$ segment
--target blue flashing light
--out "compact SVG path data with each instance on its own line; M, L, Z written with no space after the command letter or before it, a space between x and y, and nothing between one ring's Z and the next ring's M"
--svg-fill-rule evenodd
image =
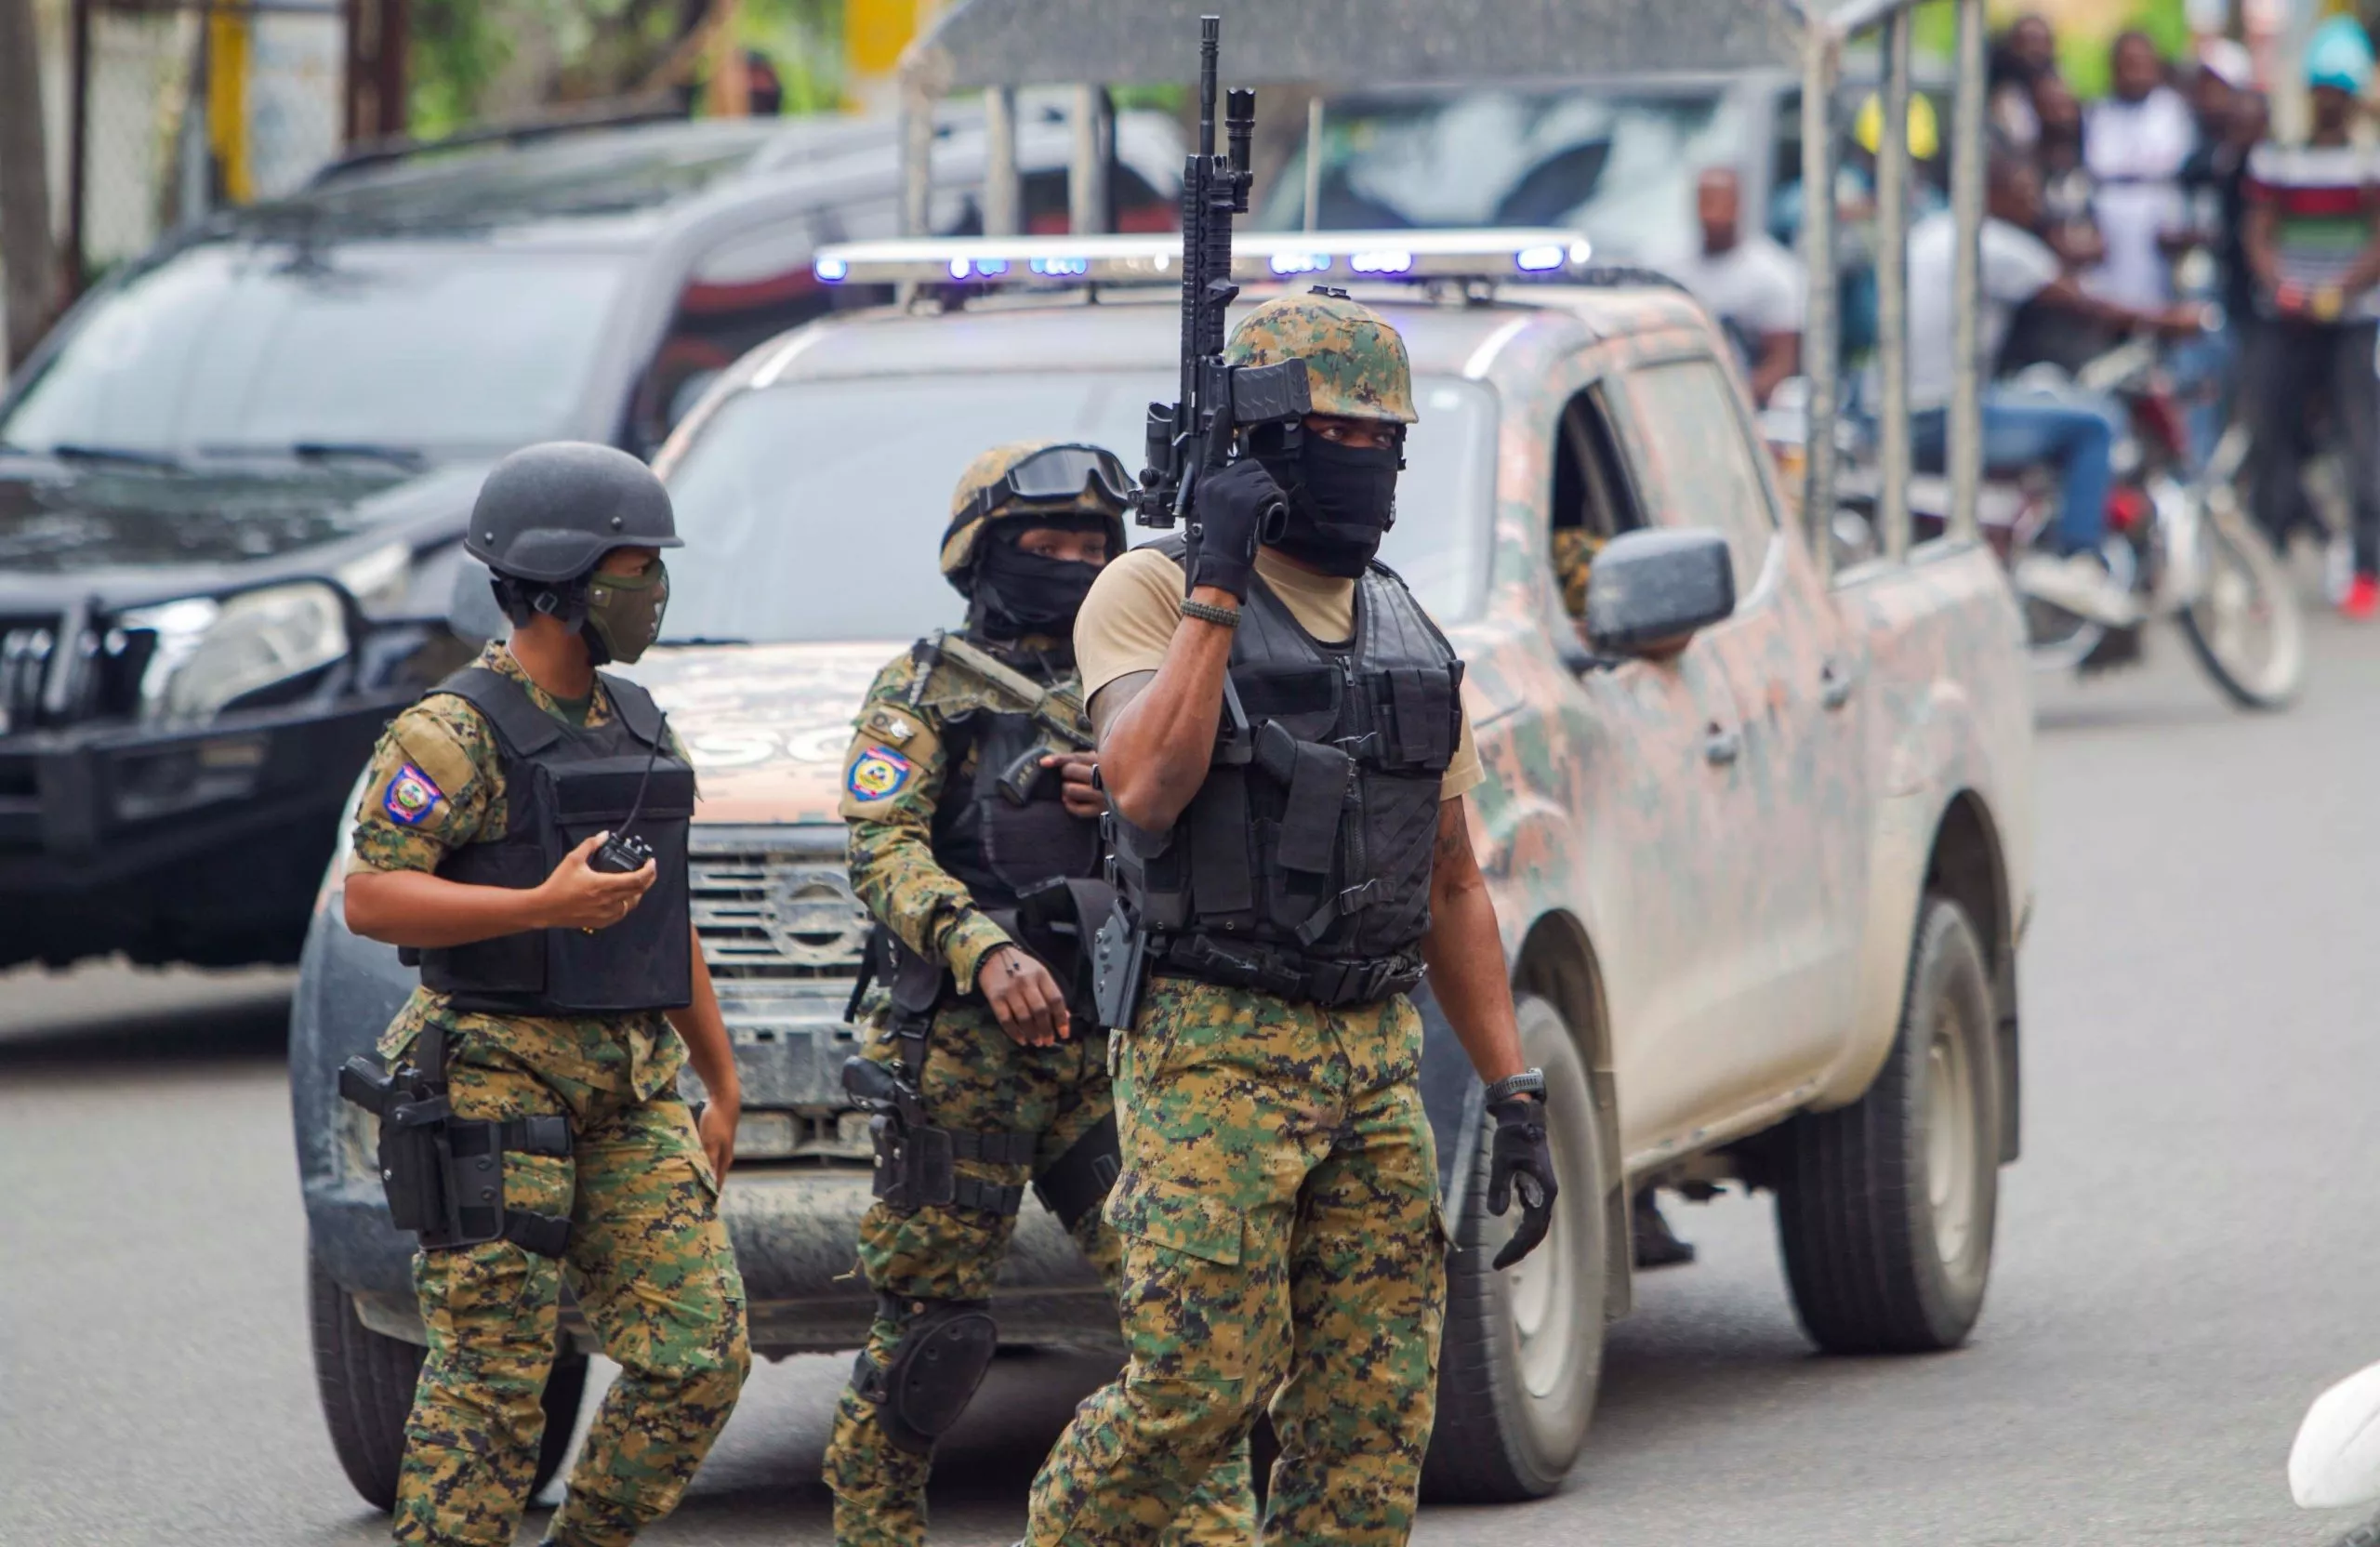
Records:
M1089 259L1083 258L1052 257L1032 258L1028 266L1033 272L1046 277L1058 278L1086 275L1089 269Z
M1378 250L1353 253L1350 257L1350 267L1355 273L1393 275L1411 272L1414 266L1414 257L1409 251L1395 250Z
M977 273L986 278L994 278L1006 275L1012 266L1006 258L982 258L975 261L974 267Z
M817 259L813 266L815 275L822 282L831 284L840 283L848 276L849 266L846 260L836 257L825 257Z
M1544 272L1563 267L1568 254L1563 246L1550 244L1524 247L1514 255L1514 265L1520 271L1532 273Z
M962 257L950 259L946 265L947 271L953 280L963 281L969 278L972 269L970 260Z
M1332 266L1332 259L1328 254L1314 252L1292 252L1285 251L1270 256L1269 266L1273 273L1285 276L1297 274L1328 272Z

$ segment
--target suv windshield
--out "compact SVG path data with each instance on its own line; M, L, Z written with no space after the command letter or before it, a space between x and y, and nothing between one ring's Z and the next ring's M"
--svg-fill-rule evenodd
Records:
M1693 232L1693 178L1707 165L1738 163L1744 129L1738 103L1717 90L1624 95L1578 88L1563 90L1479 90L1447 96L1331 101L1326 113L1318 225L1335 230L1556 225L1586 231L1602 258L1636 262L1688 245ZM1274 184L1260 218L1266 230L1295 230L1304 225L1305 154L1302 147Z
M899 377L797 383L743 393L723 404L669 477L684 549L670 553L671 596L663 640L731 639L759 642L906 640L957 623L962 609L936 563L953 486L974 456L1002 443L1041 439L1087 441L1110 447L1137 468L1147 403L1173 396L1170 374L1047 373L970 377ZM1415 385L1422 420L1411 430L1398 496L1400 517L1382 550L1435 616L1451 622L1469 614L1484 588L1492 503L1496 410L1492 392L1476 383L1424 377Z
M174 255L105 296L0 422L0 442L36 451L62 444L183 456L218 449L271 450L306 443L365 443L448 453L504 449L566 432L627 268L622 257L399 241L309 245L241 240L208 242Z

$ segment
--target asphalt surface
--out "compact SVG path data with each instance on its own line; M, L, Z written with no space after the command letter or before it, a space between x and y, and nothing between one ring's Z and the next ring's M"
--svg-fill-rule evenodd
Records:
M2355 1521L2294 1511L2282 1471L2296 1420L2322 1386L2379 1355L2380 1010L2380 632L2320 624L2309 694L2287 716L2250 720L2223 707L2169 633L2143 672L2042 690L2040 906L2024 958L2026 1156L2004 1178L1997 1264L1987 1311L1968 1350L1925 1360L1836 1360L1815 1356L1792 1320L1763 1198L1672 1210L1703 1261L1640 1280L1638 1314L1615 1329L1591 1454L1557 1498L1524 1508L1424 1511L1421 1544L1919 1543L2326 1543ZM0 975L0 1544L340 1544L384 1540L337 1469L315 1407L302 1303L303 1236L280 1064L280 978L165 978L103 970L61 979ZM817 1466L844 1360L805 1358L761 1369L681 1514L648 1537L656 1543L825 1543L831 1532ZM944 1457L933 1498L939 1543L1012 1542L1032 1469L1099 1367L1078 1359L1005 1359Z

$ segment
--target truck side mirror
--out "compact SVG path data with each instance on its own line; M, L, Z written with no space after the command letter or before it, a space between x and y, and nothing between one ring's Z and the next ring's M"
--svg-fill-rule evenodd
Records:
M1726 539L1712 531L1695 529L1680 531L1638 530L1615 536L1596 557L1588 582L1585 622L1589 638L1598 653L1642 656L1669 654L1681 648L1697 630L1730 616L1737 600L1731 557Z

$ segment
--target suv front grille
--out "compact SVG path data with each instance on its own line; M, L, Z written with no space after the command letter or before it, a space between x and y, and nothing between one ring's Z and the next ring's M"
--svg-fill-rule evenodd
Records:
M840 829L818 826L707 827L697 825L690 841L690 884L692 912L710 971L717 976L772 979L848 979L856 973L872 920L851 889L841 852Z

